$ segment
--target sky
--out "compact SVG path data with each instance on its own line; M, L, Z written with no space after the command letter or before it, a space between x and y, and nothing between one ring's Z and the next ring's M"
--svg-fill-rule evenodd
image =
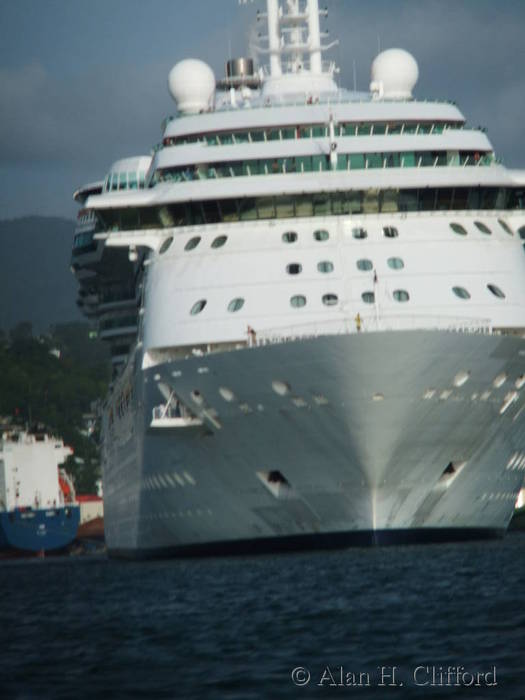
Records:
M125 156L147 154L161 138L161 122L176 109L166 87L170 67L183 58L201 58L211 65L217 77L223 77L225 59L247 54L248 37L265 30L264 24L255 22L256 9L264 10L264 1L260 0L151 0L0 0L0 220L33 214L74 218L77 207L71 195L79 185L102 179L113 161ZM322 24L341 44L326 55L340 66L339 84L352 88L355 64L358 90L368 89L371 63L380 48L401 47L411 52L418 62L420 75L414 94L419 98L455 100L471 126L485 126L496 152L509 167L525 168L525 41L525 0L322 0L330 15Z

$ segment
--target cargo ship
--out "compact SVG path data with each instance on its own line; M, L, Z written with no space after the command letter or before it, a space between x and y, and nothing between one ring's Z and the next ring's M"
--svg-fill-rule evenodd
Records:
M72 481L65 471L59 467L72 452L61 440L43 432L31 432L18 428L2 428L0 435L0 557L18 554L42 554L64 550L76 537L80 514Z

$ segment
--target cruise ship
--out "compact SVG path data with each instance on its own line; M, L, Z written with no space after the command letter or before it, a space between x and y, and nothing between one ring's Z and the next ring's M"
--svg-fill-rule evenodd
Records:
M75 192L80 209L71 262L79 283L78 304L111 346L114 378L103 416L103 461L106 541L110 555L128 557L169 556L502 537L512 516L525 468L525 171L507 169L497 158L484 129L471 127L455 103L417 98L418 62L406 51L392 47L373 60L369 92L341 88L335 63L326 60L327 41L317 0L268 0L257 14L268 30L260 39L258 66L249 58L229 60L220 80L208 65L194 57L175 64L167 83L176 104L176 116L164 120L162 141L149 154L116 161L104 178Z

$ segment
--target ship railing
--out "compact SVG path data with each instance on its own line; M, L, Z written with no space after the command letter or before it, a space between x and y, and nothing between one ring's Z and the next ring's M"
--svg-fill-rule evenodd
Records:
M369 93L364 91L355 92L339 89L337 93L321 94L312 99L305 95L300 98L295 97L291 95L273 95L263 100L259 97L255 97L251 100L253 105L259 107L292 106L303 106L313 104L321 104L331 106L346 104L370 104L372 100ZM425 103L439 105L443 104L456 106L456 102L451 100L437 99L422 99L417 100L418 104ZM235 106L226 101L220 105L219 112L232 111L239 112L239 106ZM414 102L413 98L395 99L396 104L406 102Z
M265 329L256 331L250 328L248 342L249 346L259 346L315 338L326 335L346 335L358 333L393 331L422 330L430 330L484 334L493 334L493 329L490 319L453 317L449 316L409 315L394 315L382 316L359 315L352 319L348 318L328 321L313 322L278 328Z

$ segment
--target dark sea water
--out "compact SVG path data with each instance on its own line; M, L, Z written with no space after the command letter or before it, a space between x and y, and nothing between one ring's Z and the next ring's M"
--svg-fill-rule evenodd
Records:
M363 698L430 698L447 697L525 699L525 533L511 533L502 541L445 545L411 546L255 557L199 559L128 563L93 556L0 562L0 698L217 698L221 699L358 697ZM463 685L453 686L456 676L447 681L447 667L464 667ZM439 667L444 668L443 685L431 686L433 667L439 683ZM481 673L481 686L467 686L477 672ZM396 686L388 686L393 672Z

